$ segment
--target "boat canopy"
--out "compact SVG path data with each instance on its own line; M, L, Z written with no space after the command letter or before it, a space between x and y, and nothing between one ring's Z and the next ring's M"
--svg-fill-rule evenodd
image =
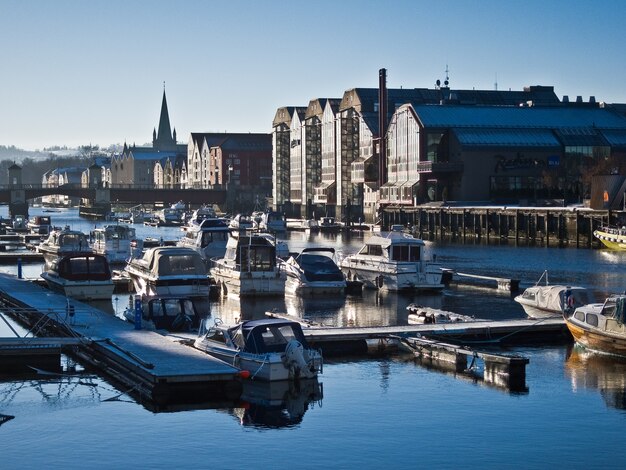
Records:
M243 351L255 354L259 354L275 352L283 352L288 342L295 339L301 343L305 348L308 346L300 325L299 323L287 320L273 319L256 320L246 321L228 330L230 336L234 344Z
M193 275L206 274L206 267L199 253L190 248L180 247L158 247L147 251L141 261L149 270L154 276L164 277L162 276Z
M60 277L68 280L87 281L111 280L111 272L105 256L93 254L87 255L73 255L61 257L54 264L53 270L57 272Z
M334 261L330 257L323 255L307 253L304 252L297 257L297 261L305 276L308 281L344 281L345 279L343 274Z
M575 307L591 303L593 300L588 290L582 287L559 285L551 285L547 286L534 286L526 289L522 294L522 299L530 302L534 302L537 307L544 309L558 311L564 311L566 304L566 291L570 290L571 302L571 306Z

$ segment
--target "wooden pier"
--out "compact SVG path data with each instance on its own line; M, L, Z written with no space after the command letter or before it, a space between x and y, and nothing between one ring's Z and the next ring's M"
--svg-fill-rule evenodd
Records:
M144 330L135 330L133 325L109 314L59 294L54 293L35 284L6 274L0 274L0 300L4 312L30 327L34 334L75 337L80 342L71 346L71 353L104 371L109 376L129 389L158 404L164 404L181 400L196 400L207 401L215 399L236 398L242 392L239 370L202 352L184 345L156 332Z
M382 226L389 227L393 224L403 224L411 227L413 235L423 239L435 241L451 240L466 243L487 242L512 242L516 245L521 244L533 244L543 246L554 246L597 247L602 246L593 235L593 231L599 227L610 223L623 212L604 210L593 210L581 207L545 207L462 205L451 203L437 204L412 207L387 207L382 214Z

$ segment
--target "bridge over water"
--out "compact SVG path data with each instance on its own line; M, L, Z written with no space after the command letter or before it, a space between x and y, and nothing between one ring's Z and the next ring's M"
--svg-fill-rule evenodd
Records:
M222 205L227 201L228 189L225 185L215 185L206 187L185 189L179 188L157 188L149 186L127 185L115 185L108 187L84 187L79 184L51 185L40 184L24 184L20 185L0 185L0 204L9 204L9 213L13 215L19 213L27 213L28 201L48 195L64 195L88 200L90 205L104 207L112 203L131 204L153 204L157 203L170 204L180 201L193 205L212 204Z

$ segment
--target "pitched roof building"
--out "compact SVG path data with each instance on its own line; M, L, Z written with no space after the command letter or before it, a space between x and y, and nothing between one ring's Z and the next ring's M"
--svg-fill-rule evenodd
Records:
M164 88L158 128L153 130L152 147L129 146L125 143L122 153L113 157L111 163L111 185L127 185L149 187L154 187L154 167L157 162L167 158L174 162L179 155L185 156L187 149L186 144L176 144L176 130L171 130L165 90Z

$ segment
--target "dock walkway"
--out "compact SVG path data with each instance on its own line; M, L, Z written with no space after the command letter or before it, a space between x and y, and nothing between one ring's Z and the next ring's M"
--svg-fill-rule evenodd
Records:
M81 339L81 345L76 352L84 359L102 369L112 377L157 402L166 402L178 395L204 393L205 400L207 392L220 396L236 394L242 388L238 378L239 370L202 352L179 343L156 332L145 330L135 330L133 325L114 316L83 303L52 292L33 283L5 274L0 274L0 301L6 306L4 311L31 325L48 323L49 327Z

